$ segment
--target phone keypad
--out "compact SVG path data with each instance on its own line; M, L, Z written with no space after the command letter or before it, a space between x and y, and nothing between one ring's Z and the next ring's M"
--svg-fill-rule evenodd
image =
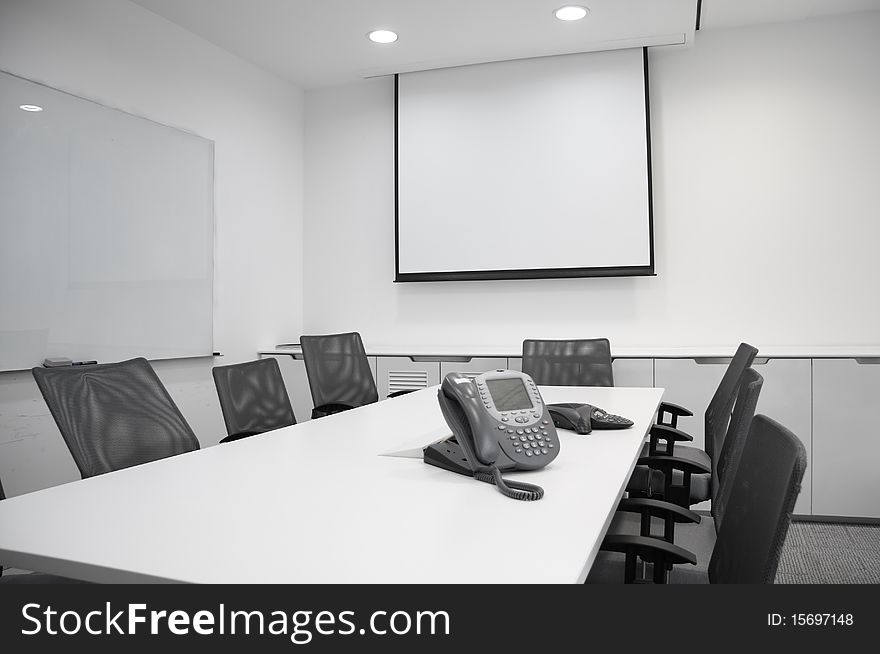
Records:
M553 444L549 441L539 440L535 441L531 436L532 440L528 440L516 443L516 448L515 450L518 454L524 450L527 454L531 452L530 456L537 456L541 454L549 454L548 448L553 448Z
M503 442L509 443L510 449L506 450L512 456L518 456L521 462L536 459L535 465L540 467L539 459L553 459L556 453L555 448L547 429L535 427L516 431L505 429L510 439Z

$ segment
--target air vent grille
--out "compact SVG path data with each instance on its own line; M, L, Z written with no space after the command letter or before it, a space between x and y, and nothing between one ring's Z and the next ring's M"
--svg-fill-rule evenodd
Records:
M405 390L415 390L427 388L428 384L428 375L427 371L416 370L400 371L390 370L388 373L389 393L392 393Z

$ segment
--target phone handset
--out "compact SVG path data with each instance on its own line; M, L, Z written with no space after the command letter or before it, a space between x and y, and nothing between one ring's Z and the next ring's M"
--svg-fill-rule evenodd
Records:
M451 373L444 378L441 387L442 394L454 402L453 406L459 410L452 409L456 424L450 426L459 438L457 440L464 451L475 472L490 469L498 459L500 451L496 437L491 430L494 426L487 421L476 386L470 378L458 373ZM441 398L441 408L443 403Z
M536 485L502 479L501 471L496 463L502 453L497 434L498 424L485 409L485 402L478 388L477 383L467 376L457 373L450 373L443 380L438 396L441 410L473 472L474 478L494 485L507 497L527 501L537 500L543 497L543 489Z

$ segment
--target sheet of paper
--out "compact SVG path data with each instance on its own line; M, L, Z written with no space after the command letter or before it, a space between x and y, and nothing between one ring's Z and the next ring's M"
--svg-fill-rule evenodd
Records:
M452 436L452 434L448 427L444 425L426 433L422 433L417 436L413 436L390 449L379 453L380 456L392 456L414 458L422 459L424 449L430 445L444 440Z

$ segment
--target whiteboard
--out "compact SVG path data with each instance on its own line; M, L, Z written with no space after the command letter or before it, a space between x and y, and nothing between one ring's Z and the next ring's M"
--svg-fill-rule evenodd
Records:
M7 73L0 73L0 338L0 370L24 369L41 364L46 356L107 362L138 356L152 359L209 355L213 352L213 141L89 101ZM19 105L36 105L43 111L23 111Z
M518 60L401 74L396 77L396 281L635 275L653 275L651 182L646 50L639 48Z

